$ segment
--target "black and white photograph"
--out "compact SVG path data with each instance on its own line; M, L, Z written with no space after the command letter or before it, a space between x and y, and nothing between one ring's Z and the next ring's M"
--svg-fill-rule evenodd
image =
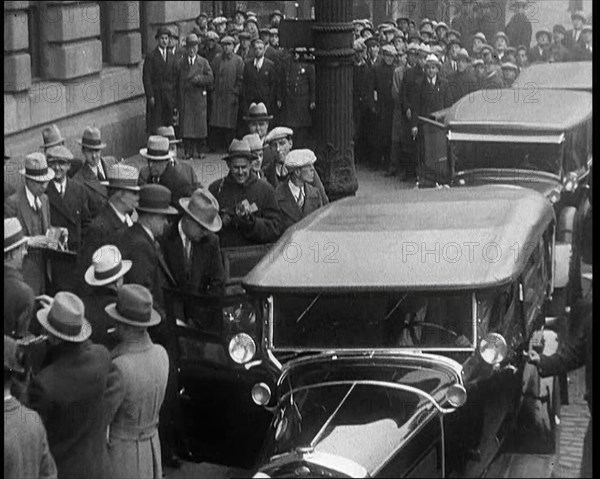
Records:
M155 479L341 477L414 477L592 478L593 470L592 392L593 388L593 0L320 0L264 1L6 1L4 12L4 478L9 479Z

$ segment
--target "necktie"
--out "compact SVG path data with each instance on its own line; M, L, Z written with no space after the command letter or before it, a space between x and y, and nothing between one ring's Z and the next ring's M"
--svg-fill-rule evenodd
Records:
M297 203L300 209L303 207L305 200L303 188L301 188L300 191L297 201Z
M98 166L97 172L98 180L101 181L105 181L106 179L104 174L100 166Z
M193 66L193 59L191 58L189 58L189 63L190 67Z
M40 211L42 206L41 203L41 201L37 196L34 201L34 208L36 212L38 212Z
M126 214L125 217L125 224L129 227L133 226L133 222L130 216L131 215Z
M161 54L164 61L166 62L166 51L165 49L161 49Z

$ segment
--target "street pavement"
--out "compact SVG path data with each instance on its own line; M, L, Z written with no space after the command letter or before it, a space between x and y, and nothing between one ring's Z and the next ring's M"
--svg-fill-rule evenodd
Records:
M490 477L549 477L570 478L579 477L579 470L582 454L583 440L589 419L589 413L586 401L582 398L585 392L585 376L583 368L569 374L569 392L570 404L561 407L560 444L557 455L521 454L502 454L490 469L489 473ZM166 477L170 479L191 479L241 477L250 477L250 471L214 464L185 462L180 470L166 469ZM359 185L357 196L366 196L374 194L389 194L402 189L414 188L414 184L400 182L397 178L386 178L381 171L373 171L358 165L357 170ZM200 182L205 186L226 175L228 170L225 162L221 159L223 154L206 154L205 159L183 160L191 162ZM145 164L145 159L137 155L124 160L125 163L140 167ZM591 273L591 269L582 271Z

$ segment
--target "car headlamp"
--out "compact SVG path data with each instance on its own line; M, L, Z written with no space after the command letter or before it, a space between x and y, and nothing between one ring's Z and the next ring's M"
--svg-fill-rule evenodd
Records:
M560 199L560 192L556 190L552 190L554 191L551 191L548 197L552 204L553 204L557 203Z
M262 406L266 405L271 399L271 391L267 384L263 382L254 385L251 392L252 399L256 405Z
M228 349L231 359L238 364L242 364L246 363L252 359L256 352L256 345L251 336L245 333L237 333L229 342Z
M563 186L564 190L568 192L572 192L575 191L578 185L578 178L576 173L572 172L571 172L567 174L563 180Z
M448 388L446 395L447 401L454 407L460 407L464 405L467 399L467 394L466 390L463 386L459 384L455 384Z
M508 349L506 341L500 333L490 333L480 341L479 352L483 360L488 364L493 365L501 363L506 357Z

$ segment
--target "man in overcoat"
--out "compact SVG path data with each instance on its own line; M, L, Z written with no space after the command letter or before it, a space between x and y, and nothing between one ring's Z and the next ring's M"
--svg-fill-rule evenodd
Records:
M105 244L114 244L121 232L134 224L131 215L135 210L139 202L138 170L133 166L118 164L110 168L108 172L109 178L109 201L97 217L90 223L85 234L82 261L86 264L91 264L93 252Z
M55 178L50 182L46 192L49 200L51 223L54 227L63 227L68 229L68 250L77 254L76 258L65 258L57 257L50 260L52 275L52 294L59 291L69 291L77 293L79 289L81 268L87 265L81 263L81 256L83 245L82 240L84 232L90 221L88 202L88 196L83 185L68 178L68 173L73 156L71 152L64 146L54 146L47 150L48 165L55 171Z
M5 335L4 342L4 478L24 478L57 479L56 465L49 448L46 431L38 414L24 405L10 393L15 378L25 373L19 357L18 345L14 339Z
M178 207L180 198L190 196L199 183L195 172L190 164L176 159L176 142L181 141L174 139L173 127L165 127L156 131L165 135L154 135L149 137L146 148L140 149L140 155L147 159L148 164L140 169L139 185L150 184L159 184L168 188L171 193L172 206Z
M45 234L51 226L50 209L48 198L45 192L50 181L54 178L55 174L53 170L48 168L46 157L43 153L36 152L26 155L24 169L20 170L20 174L24 176L25 182L23 186L5 200L4 209L4 217L18 217L26 236L32 237L29 242L30 249L23 263L23 277L25 281L33 290L35 295L43 294L46 290L46 277L47 273L45 253L42 248L49 247L49 241Z
M111 332L114 328L114 320L105 312L105 307L116 300L118 288L123 285L125 275L131 268L132 262L128 260L123 260L121 253L115 245L104 245L94 252L91 264L84 274L85 283L90 287L88 293L81 298L85 306L86 316L92 327L92 334L90 338L94 343L106 346L109 350L114 347L116 338Z
M569 50L573 50L576 45L580 44L582 40L581 35L583 32L583 27L586 21L585 14L581 11L576 11L571 14L572 29L566 31L564 42L565 47Z
M253 103L264 103L271 114L278 112L282 105L281 99L280 82L280 76L274 62L265 57L265 45L262 40L258 39L253 42L255 56L253 60L246 61L243 73L243 89L242 93L244 112Z
M367 64L365 59L366 51L366 46L363 39L355 40L353 47L355 52L355 56L353 68L353 98L355 161L364 165L368 160L370 153L368 146L369 140L368 134L369 130L369 122L374 114L374 94L372 70Z
M459 50L457 57L457 71L449 75L448 80L451 96L451 103L453 104L461 98L477 89L478 81L469 63L469 55L467 50L463 48Z
M282 124L293 129L295 133L296 143L299 148L304 148L309 145L310 137L310 133L312 126L312 113L316 107L315 65L301 60L300 54L297 50L292 53L292 60L286 63L284 68L283 87L283 107Z
M28 333L31 320L34 312L35 298L33 290L24 280L21 272L24 258L27 254L27 245L28 239L24 234L20 221L16 218L4 218L4 334L17 339L25 337Z
M510 45L514 46L525 45L528 49L531 44L532 32L532 28L529 17L525 11L528 3L530 9L535 5L531 3L523 0L515 0L510 8L515 10L513 17L509 21L506 27L505 32L508 37Z
M120 395L120 390L123 386L120 372L111 362L110 354L104 346L97 345L88 340L91 334L91 326L85 318L84 304L76 295L68 292L58 292L50 304L37 312L37 320L48 335L49 349L45 365L30 383L28 394L28 406L40 415L47 431L50 450L55 460L59 478L77 478L104 479L109 476L107 446L107 428L118 404L116 400Z
M573 47L571 55L574 61L592 61L593 57L592 50L593 42L592 29L592 25L585 25L582 30L580 42Z
M106 187L107 177L107 172L110 165L101 155L101 151L106 147L106 143L102 142L100 129L93 127L86 127L83 133L80 143L82 147L82 152L84 159L84 163L80 170L73 177L74 181L78 182L84 186L88 197L88 206L90 216L93 220L106 204L108 199Z
M209 186L209 190L216 198L221 208L220 214L224 225L219 234L222 247L248 246L255 244L264 244L273 242L280 237L280 213L273 187L264 181L251 174L251 163L254 157L247 142L242 140L234 140L230 146L228 155L224 158L229 168L229 174L225 177L214 182Z
M123 387L117 399L116 413L110 424L108 440L108 450L111 467L109 477L117 479L162 479L161 449L158 432L159 413L164 400L169 371L169 360L166 350L160 345L153 343L146 328L159 324L162 316L153 308L152 294L144 287L137 284L128 284L118 288L116 301L106 306L106 313L116 321L116 332L119 342L111 352L112 363L119 371L122 377Z
M285 165L289 172L289 180L279 185L276 191L276 195L281 213L281 227L282 233L300 220L324 205L324 200L319 190L309 183L314 180L315 173L314 164L317 159L313 152L307 149L297 149L290 152L287 156L285 161Z
M410 127L402 105L403 87L403 80L405 73L409 67L406 65L401 65L395 68L392 81L393 116L392 125L392 141L390 157L390 166L388 171L389 176L398 175L402 182L406 177L408 165L407 165L409 153L407 148L411 141L410 134Z
M244 72L244 61L237 55L233 54L233 38L224 36L223 42L223 53L216 56L211 63L214 79L214 88L212 94L212 102L209 123L212 129L213 138L212 143L214 149L226 148L229 143L233 138L234 132L237 125L238 112Z
M375 109L376 109L378 140L376 144L377 149L374 158L374 167L386 170L390 167L390 159L391 147L393 110L394 106L392 95L393 74L395 69L393 65L396 51L394 47L390 45L385 45L382 47L383 57L383 61L374 67L373 71L374 75L374 89L376 94Z
M177 65L176 76L176 103L179 114L180 134L183 139L186 156L193 157L200 157L200 149L208 134L207 125L207 91L213 84L213 72L207 60L197 54L199 41L197 36L193 33L187 36L186 43L187 55L180 59Z
M149 53L144 60L142 76L143 85L146 98L146 126L147 134L152 134L159 125L173 125L174 94L176 58L168 48L171 31L166 27L159 27L155 36L158 42L156 48Z

